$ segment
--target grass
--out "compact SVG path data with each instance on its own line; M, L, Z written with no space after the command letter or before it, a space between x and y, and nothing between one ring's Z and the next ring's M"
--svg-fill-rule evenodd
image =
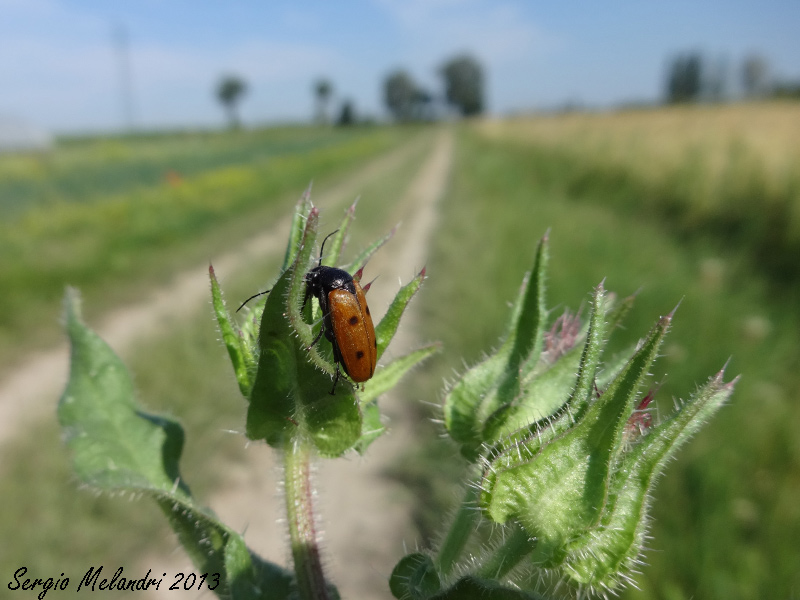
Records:
M704 234L725 242L733 252L751 259L751 266L766 271L776 285L795 290L800 281L800 196L800 149L794 140L800 132L800 104L788 102L723 106L694 106L597 114L571 114L483 123L477 128L487 137L526 146L536 162L539 176L563 187L569 196L592 195L604 187L603 200L618 210L662 219L680 235Z
M0 496L5 510L0 511L0 538L14 541L0 548L0 573L11 574L21 566L28 566L31 575L57 577L63 572L74 579L83 575L90 565L125 566L127 572L134 569L142 556L166 556L177 546L165 519L151 502L138 499L100 496L77 487L54 420L37 425L3 447L3 467L0 471ZM123 357L133 375L138 397L148 411L172 415L181 421L187 433L181 472L197 497L206 500L222 486L232 465L245 461L245 437L230 432L242 430L246 405L239 392L209 307L172 324L154 339L145 340ZM393 170L363 183L359 214L381 234L394 225L390 212L381 207L395 203L426 156L430 137L423 133L422 144ZM280 265L282 254L255 261L242 275L218 272L230 307L271 281ZM352 197L337 197L324 207L326 220L336 224ZM351 244L353 253L377 234L357 222ZM281 207L285 211L293 206L295 198ZM314 188L324 192L327 188L318 184Z
M743 374L732 401L686 449L656 488L653 535L640 583L642 591L626 591L624 598L716 598L787 597L800 586L798 540L800 533L800 506L793 500L800 496L800 450L795 433L800 425L800 410L791 400L800 383L796 367L800 362L797 333L800 329L800 311L785 296L772 294L773 282L764 272L752 268L744 247L735 252L720 241L703 234L678 236L670 225L638 211L623 210L601 178L595 190L588 181L580 194L561 184L571 176L570 165L555 173L553 162L540 162L539 148L462 131L453 184L442 207L442 230L438 233L429 268L430 278L423 296L426 336L443 339L446 350L432 381L462 368L461 356L470 364L479 359L482 350L495 345L522 274L529 268L537 239L550 227L552 254L549 300L556 317L566 305L575 308L588 300L589 291L604 278L606 287L625 295L639 291L634 309L617 344L632 344L650 328L656 318L681 303L653 382L661 384L657 397L662 409L670 409L673 397L685 396L729 360L728 375ZM406 479L425 480L411 469Z
M119 140L87 142L65 147L63 158L57 150L52 159L72 166L99 190L87 201L73 201L64 181L57 176L46 183L57 192L58 200L44 203L31 201L25 211L0 224L0 290L0 356L5 364L23 348L51 343L60 337L51 320L42 321L42 315L55 313L66 283L80 287L94 310L101 311L143 295L145 281L163 281L184 266L205 260L213 253L254 232L285 212L285 207L315 178L321 183L409 139L413 130L367 128L335 135L324 129L316 139L306 130L269 132L240 133L235 139L228 133L204 140L193 137L134 141L130 150ZM102 182L128 170L134 172L144 163L163 177L153 183L145 176L108 194ZM192 153L201 153L207 167L177 180L162 179L171 165ZM244 152L237 143L247 150L248 161L226 164ZM118 159L104 147L122 145Z

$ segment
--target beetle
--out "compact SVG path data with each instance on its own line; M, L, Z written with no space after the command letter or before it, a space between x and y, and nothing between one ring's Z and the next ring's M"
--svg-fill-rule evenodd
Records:
M323 316L322 328L310 346L315 345L323 335L331 342L336 370L333 387L330 393L333 394L340 375L340 364L348 376L356 383L365 382L373 376L377 360L377 342L373 323L363 288L348 272L342 269L321 265L322 253L325 243L336 231L323 240L318 265L309 271L304 278L306 288L303 307L312 296L318 300Z
M377 342L373 323L363 287L346 270L321 265L324 246L328 239L338 231L338 229L327 236L323 241L317 266L310 270L303 278L306 286L303 309L311 297L315 297L319 302L323 317L321 329L309 347L313 347L321 338L323 334L331 342L336 369L331 395L335 394L335 388L340 376L340 364L348 376L356 383L365 382L373 376L377 360ZM237 312L252 299L272 290L268 290L251 296L240 305Z

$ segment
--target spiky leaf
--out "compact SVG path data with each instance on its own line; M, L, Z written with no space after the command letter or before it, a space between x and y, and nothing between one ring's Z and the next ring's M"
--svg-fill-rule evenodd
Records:
M599 521L606 500L612 469L620 451L624 426L635 408L636 393L654 361L670 321L667 317L661 319L645 341L605 392L586 409L581 419L564 434L550 440L534 453L522 448L517 449L524 459L503 465L503 457L496 458L491 467L491 476L486 479L481 502L487 514L494 520L501 523L513 518L519 521L531 537L538 538L535 561L546 566L560 563L565 542Z
M396 332L399 326L402 315L413 297L419 289L425 277L425 269L423 268L409 283L400 289L391 303L386 313L375 328L378 359L382 356Z
M240 390L244 397L248 397L252 386L251 374L255 367L255 358L248 342L242 334L237 329L232 321L224 302L221 289L212 266L209 266L209 275L211 283L212 304L222 338L228 352Z
M658 477L680 446L705 424L708 420L729 398L735 382L724 383L720 371L664 421L646 432L643 438L625 453L613 475L608 499L600 522L569 543L565 548L564 573L574 583L597 590L615 589L625 582L642 551L647 525L648 500Z
M413 351L394 360L385 366L378 369L372 379L364 385L364 391L360 393L359 397L362 404L368 404L395 386L403 376L416 366L431 356L441 351L441 344L432 344Z
M132 381L123 364L106 343L81 321L77 292L68 291L65 302L65 321L71 347L70 379L58 405L58 416L67 445L72 452L73 468L83 483L101 491L131 492L152 498L161 508L190 557L201 572L219 573L221 582L215 593L223 597L238 589L236 598L253 599L259 597L253 591L258 588L273 587L277 591L276 598L287 598L292 577L278 566L264 562L247 550L240 535L217 520L209 510L197 504L179 474L179 462L184 440L183 430L176 421L147 413L135 402Z
M545 276L548 257L546 236L538 246L531 273L525 279L518 295L504 340L497 352L468 371L448 393L444 403L444 414L445 424L451 437L460 444L462 455L471 460L477 459L481 445L486 441L481 437L486 421L501 408L514 402L520 393L522 377L535 368L540 356L546 315L545 304Z

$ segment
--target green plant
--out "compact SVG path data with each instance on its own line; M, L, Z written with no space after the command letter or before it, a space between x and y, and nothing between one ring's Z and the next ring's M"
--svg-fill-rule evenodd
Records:
M471 369L449 389L444 405L445 428L472 466L473 478L466 482L465 497L438 549L402 557L391 576L389 586L396 597L416 600L473 598L518 599L542 597L541 583L549 577L583 593L615 591L630 575L641 552L647 521L648 495L658 474L680 444L699 428L730 395L734 383L722 383L722 371L658 425L646 409L653 395L638 396L673 316L662 317L644 341L626 357L612 358L600 372L600 360L611 329L620 322L632 300L614 304L601 285L595 292L588 324L582 329L577 318L566 314L548 329L544 298L548 241L539 244L534 267L521 288L504 340L496 352ZM333 395L329 385L335 369L330 344L313 344L323 316L305 299L305 275L313 265L319 213L306 194L298 204L281 273L264 302L240 328L230 319L212 268L210 272L213 305L241 392L249 403L246 432L250 439L263 440L282 454L293 572L264 561L247 549L242 538L197 502L178 472L184 432L175 421L145 413L133 401L133 387L126 369L106 344L81 322L76 293L67 294L66 323L72 346L71 375L57 412L80 479L94 488L109 491L131 491L154 498L203 576L204 584L223 598L336 598L338 594L325 578L316 533L310 463L316 457L336 458L351 450L362 452L383 432L376 400L411 368L438 350L437 344L421 348L381 368L361 389L341 377ZM379 358L397 330L401 315L425 276L424 270L400 291L375 330ZM351 207L331 241L325 262L337 260L353 216ZM389 237L370 245L352 264L362 265ZM482 522L494 524L488 534Z

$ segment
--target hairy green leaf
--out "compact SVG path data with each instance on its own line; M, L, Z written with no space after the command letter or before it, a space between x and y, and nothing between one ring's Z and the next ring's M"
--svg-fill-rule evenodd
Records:
M368 246L353 259L348 265L348 267L358 270L365 267L371 257L384 245L393 237L397 229L395 226L390 232Z
M564 574L575 583L597 589L615 589L622 585L635 567L642 550L647 527L649 498L659 475L680 446L688 440L726 402L733 390L735 381L724 384L721 371L695 393L662 423L645 432L644 437L625 453L613 476L608 499L601 521L572 541L565 547Z
M212 304L222 338L228 352L240 390L244 397L248 397L252 386L251 374L255 366L255 358L249 345L243 335L235 327L228 312L223 299L221 290L212 266L209 266L209 273L211 284Z
M440 581L432 560L428 555L418 552L409 554L402 558L395 567L390 577L389 584L392 594L399 600L426 600L441 589Z
M538 245L532 270L523 283L514 306L504 340L497 352L469 370L462 377L449 391L444 402L444 415L445 425L451 437L460 444L462 454L470 460L476 460L484 443L483 434L486 421L501 408L514 402L519 396L522 376L534 369L541 353L546 314L545 305L545 276L548 259L547 240L545 236Z
M386 313L375 328L377 347L377 357L381 357L398 329L402 315L412 298L419 289L425 277L425 269L423 268L418 275L413 278L410 282L399 290L389 307Z
M588 406L582 418L565 433L542 444L534 438L529 438L538 450L531 451L520 447L516 449L519 458L511 464L495 459L490 468L491 475L485 479L481 503L492 520L503 523L512 518L519 520L530 536L538 539L535 561L546 566L559 561L558 555L566 541L598 522L606 500L612 468L620 451L624 426L635 408L636 393L654 361L670 321L669 316L661 319L645 341L604 393ZM515 457L512 450L506 456Z
M404 375L427 358L441 351L441 344L431 344L418 349L396 359L387 365L376 370L375 374L364 386L364 390L359 396L362 404L370 403L382 394L394 387Z
M380 411L376 402L371 402L367 404L362 404L362 410L363 420L361 437L355 446L356 451L360 454L364 455L368 447L386 431L386 429L381 420Z
M310 212L312 207L311 200L311 195L312 183L308 186L296 204L290 229L289 239L285 253L281 272L286 271L290 265L294 263L302 240L306 225L305 218Z
M197 568L203 572L219 573L221 584L215 592L222 597L229 596L257 568L259 587L288 590L291 576L278 566L263 562L247 550L240 535L223 524L207 509L197 504L180 476L179 463L185 437L178 422L144 412L135 402L132 381L123 364L106 343L81 321L77 292L69 290L65 302L65 320L71 346L70 378L58 405L58 416L66 442L72 453L74 471L85 484L103 491L127 491L151 497L166 515L173 529ZM234 598L256 599L257 595L243 591ZM286 594L276 594L274 598L288 598Z
M285 298L287 294L291 270L287 270L281 275L267 298L262 315L259 339L259 352L258 367L252 387L247 415L246 433L250 439L262 439L274 447L281 447L285 435L292 432L296 422L294 418L295 409L293 399L296 370L295 336L285 315Z

